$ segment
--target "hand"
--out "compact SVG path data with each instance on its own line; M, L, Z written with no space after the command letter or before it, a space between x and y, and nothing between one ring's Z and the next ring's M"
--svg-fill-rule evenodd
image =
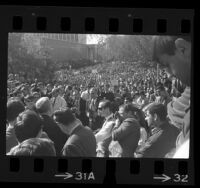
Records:
M121 117L119 113L117 112L115 112L114 117L115 119L119 119Z

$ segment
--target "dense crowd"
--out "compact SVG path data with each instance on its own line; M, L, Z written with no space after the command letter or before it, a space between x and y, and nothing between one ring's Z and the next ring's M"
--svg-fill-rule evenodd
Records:
M75 75L70 71L64 72L64 79L45 82L25 78L17 74L8 74L7 101L6 151L7 155L38 155L61 156L92 157L139 157L162 158L166 157L171 158L175 156L177 149L183 144L182 135L184 128L184 119L190 107L190 87L179 79L175 75L169 74L163 69L147 68L141 67L139 63L135 62L111 62L82 69ZM191 121L188 116L187 121Z

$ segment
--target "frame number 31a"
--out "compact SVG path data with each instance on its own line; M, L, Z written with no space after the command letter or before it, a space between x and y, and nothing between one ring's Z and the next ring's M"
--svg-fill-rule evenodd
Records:
M82 180L95 180L94 173L93 172L89 173L76 172L75 180L81 181Z

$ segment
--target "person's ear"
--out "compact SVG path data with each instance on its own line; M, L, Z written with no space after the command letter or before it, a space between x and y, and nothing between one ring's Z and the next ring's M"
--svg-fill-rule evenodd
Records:
M187 57L191 55L191 43L181 38L179 38L175 40L175 45L178 53L184 57Z
M158 119L157 113L156 115L155 113L153 117L154 121L157 121Z

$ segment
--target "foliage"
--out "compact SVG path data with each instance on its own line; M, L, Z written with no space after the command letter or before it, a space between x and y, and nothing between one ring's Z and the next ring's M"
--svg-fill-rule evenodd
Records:
M8 73L15 73L19 74L19 73L25 76L25 78L32 78L32 79L36 77L41 80L47 80L52 78L53 74L56 69L56 64L52 61L48 51L49 49L46 48L42 40L38 37L34 36L34 34L30 34L12 33L13 34L9 34L8 47Z
M144 64L148 65L148 62L152 60L152 36L131 35L110 35L105 38L103 39L105 40L99 39L101 41L98 45L98 52L104 61L127 61L129 62L140 61Z
M45 43L45 39L41 38L35 34L31 33L13 33L9 34L8 47L8 73L19 73L23 74L25 78L36 78L36 77L40 80L48 80L53 79L55 72L61 69L68 70L75 69L79 69L96 66L99 67L99 71L106 71L101 68L103 66L102 62L136 62L143 66L147 66L151 65L152 55L152 36L130 35L89 35L90 38L94 38L97 42L96 47L97 54L95 64L92 60L82 58L74 60L69 60L60 62L54 61L50 54L50 50ZM115 71L116 64L110 69Z

